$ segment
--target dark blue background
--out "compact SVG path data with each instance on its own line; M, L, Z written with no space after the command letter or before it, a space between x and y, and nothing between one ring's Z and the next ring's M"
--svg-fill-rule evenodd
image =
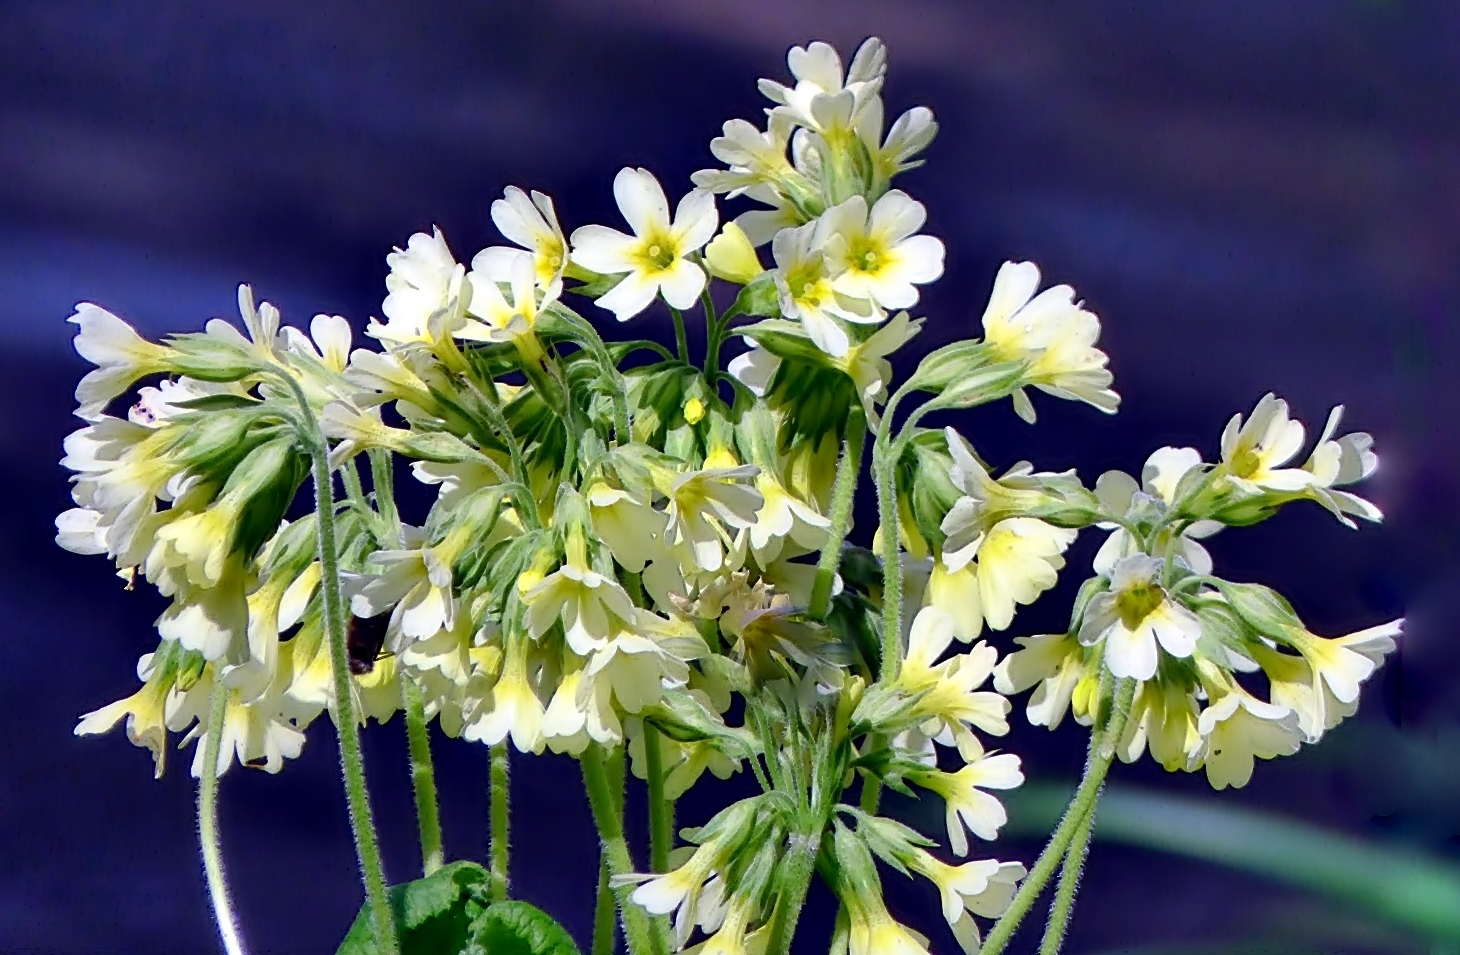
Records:
M1389 515L1385 526L1353 534L1310 507L1213 542L1220 573L1281 586L1315 630L1333 635L1409 613L1402 649L1368 688L1361 716L1296 757L1259 765L1252 787L1220 798L1460 859L1460 650L1449 621L1460 607L1456 349L1460 336L1460 6L1439 2L970 2L915 0L468 3L100 2L9 0L0 9L0 461L0 581L7 663L0 670L0 951L194 953L215 949L193 836L192 786L183 757L156 783L147 756L120 737L72 739L77 714L132 692L134 659L154 645L155 596L125 592L103 562L60 552L50 520L69 503L58 459L81 363L63 322L77 300L96 300L152 335L233 314L236 282L246 280L300 325L316 312L378 315L388 248L439 223L461 259L494 240L486 210L509 182L551 192L567 227L617 220L608 187L620 165L647 165L678 196L725 118L760 116L757 76L785 77L785 48L822 37L849 51L872 32L890 44L889 113L925 103L943 124L926 167L899 182L929 206L929 230L948 244L947 275L923 297L927 329L910 354L973 333L994 271L1005 258L1032 258L1100 313L1123 407L1115 418L1038 397L1040 426L1028 429L1004 406L954 420L996 464L1028 456L1047 469L1134 469L1160 443L1193 444L1212 454L1224 419L1276 388L1315 430L1333 402L1350 406L1346 424L1373 432L1383 465L1368 489ZM234 770L223 787L224 840L246 936L255 952L329 952L355 911L359 892L329 730L313 727L304 756L278 776ZM1358 938L1363 916L1252 877L1135 850L1097 845L1070 950L1280 938L1296 925L1328 925L1322 951L1424 950L1395 934ZM587 810L571 762L548 757L516 763L515 886L587 939L596 866ZM400 721L367 733L367 753L391 877L409 878L416 860ZM485 835L485 750L454 742L437 747L449 854L481 858ZM1011 742L1040 780L1071 779L1080 764L1079 733L1018 732ZM930 891L897 889L902 910L949 952ZM1200 796L1206 783L1143 764L1118 777ZM1058 598L1016 619L1016 633L1062 624ZM998 843L1002 857L1033 857L1034 843ZM668 331L656 312L632 331Z

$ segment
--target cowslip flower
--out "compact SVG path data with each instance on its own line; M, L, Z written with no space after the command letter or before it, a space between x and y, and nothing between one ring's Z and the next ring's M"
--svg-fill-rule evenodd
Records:
M908 860L909 868L934 883L940 894L942 913L966 951L976 951L979 938L978 929L971 916L976 914L988 918L995 918L1003 913L1012 899L1018 884L1028 872L1023 865L992 860L976 860L956 865L944 863L922 849L916 849Z
M890 383L892 379L892 367L888 357L912 339L921 329L924 319L910 320L906 312L900 312L865 341L850 348L838 363L852 380L862 401L863 411L869 427L875 429L879 426L880 418L877 408L888 400Z
M1191 657L1201 633L1201 624L1192 612L1171 598L1159 584L1163 561L1138 553L1114 563L1110 577L1111 590L1093 596L1087 608L1079 632L1079 642L1088 646L1105 641L1105 662L1113 676L1149 681L1156 674L1160 649L1177 658Z
M957 552L943 552L931 575L925 599L934 606L963 604L957 615L963 619L958 629L960 639L971 640L980 629L972 623L979 616L994 630L1008 629L1018 605L1028 605L1056 584L1065 559L1060 555L1075 541L1077 530L1056 527L1036 518L1014 517L1001 520L969 546Z
M141 377L166 371L169 366L171 351L167 347L146 341L127 323L110 312L91 303L80 303L67 321L79 327L73 343L79 355L97 367L85 375L76 388L75 397L78 403L77 416L89 420L99 416L109 402L119 396Z
M1372 451L1373 439L1367 432L1353 432L1334 439L1344 408L1341 404L1332 409L1317 444L1303 468L1313 474L1313 482L1307 491L1348 527L1355 527L1348 514L1373 522L1381 521L1383 516L1379 508L1362 497L1337 488L1367 479L1378 467L1377 455Z
M1134 479L1120 471L1105 472L1096 482L1096 494L1102 504L1111 514L1124 515L1140 500L1136 494L1143 494L1169 508L1177 504L1177 489L1184 475L1203 464L1200 453L1194 448L1163 447L1152 453L1143 466L1141 483L1137 485ZM1209 537L1223 529L1224 525L1216 521L1202 520L1183 525L1179 540L1175 542L1172 557L1197 574L1209 574L1213 566L1211 556L1198 541ZM1093 566L1097 573L1108 576L1116 561L1136 552L1136 543L1127 530L1115 524L1102 522L1096 526L1112 531L1095 556ZM1168 525L1157 534L1151 545L1153 550L1164 553L1171 544L1172 527Z
M463 729L463 738L493 746L510 736L516 749L523 753L541 753L545 743L543 725L546 711L529 677L528 641L523 635L508 640L501 672L474 717Z
M775 186L795 172L786 154L794 124L787 116L772 114L765 132L744 119L731 119L723 124L722 135L711 140L710 152L730 168L725 170L708 169L695 172L690 178L695 186L717 193L728 193L727 198L732 198L757 185Z
M387 322L383 324L372 320L365 333L385 342L400 345L420 342L431 346L451 333L461 321L472 291L466 280L466 269L455 260L439 228L434 228L432 234L416 233L409 238L405 249L397 248L386 257L391 271L386 280L388 293L382 305Z
M1198 720L1198 741L1190 759L1192 766L1205 764L1208 781L1214 789L1220 790L1227 787L1242 788L1250 781L1256 759L1269 759L1297 752L1303 740L1297 714L1287 706L1261 701L1245 691L1228 677L1207 665L1200 667L1211 703L1203 710Z
M533 638L538 639L561 618L568 645L574 652L585 656L605 646L615 629L615 621L632 620L634 608L631 598L617 581L594 570L588 565L585 552L580 548L570 548L568 559L525 593L523 599L528 608L528 629Z
M1106 413L1116 412L1120 398L1111 388L1113 377L1106 366L1109 358L1094 346L1101 330L1098 318L1074 301L1074 292L1067 284L1050 287L1036 295L1040 280L1039 269L1033 262L1005 262L998 271L982 320L985 341L1000 359L1027 361L1026 381L1033 386L1057 397L1085 402ZM1022 418L1032 423L1036 416L1032 405L1022 389L1014 393L1015 408Z
M598 305L613 312L619 321L625 321L642 311L661 293L668 305L682 310L694 304L706 284L705 272L687 256L707 244L713 236L719 221L712 193L697 188L680 200L671 223L667 201L658 180L646 169L623 168L614 179L614 193L620 212L633 230L633 237L600 225L583 226L573 232L571 260L577 265L604 274L627 274L614 288L596 300Z
M1287 642L1300 652L1296 657L1260 644L1252 647L1254 658L1268 676L1273 703L1289 707L1294 711L1307 742L1317 742L1325 731L1356 711L1361 684L1368 679L1383 660L1395 647L1395 638L1401 634L1404 621L1400 619L1336 638L1323 638L1305 631L1288 633Z
M983 790L1016 788L1024 782L1019 756L1008 753L982 755L952 774L932 769L908 772L907 780L942 797L946 805L946 826L950 846L957 857L966 857L969 849L965 828L986 842L997 838L998 831L1007 821L1007 812L999 800Z
M529 357L539 358L543 351L533 335L538 315L555 301L561 292L561 280L554 276L544 287L539 301L539 276L529 255L521 255L509 267L510 301L500 292L497 278L474 269L467 277L472 289L467 314L471 317L455 331L456 337L471 340L516 343Z
M1240 413L1233 415L1224 429L1221 439L1222 460L1228 479L1240 489L1251 494L1259 494L1265 491L1290 492L1303 490L1315 482L1315 473L1301 468L1282 467L1297 454L1305 440L1302 422L1289 418L1287 402L1270 393L1262 397L1245 423Z
M521 248L488 247L472 258L471 270L495 282L513 281L513 264L524 257L532 264L534 277L539 287L548 288L559 280L567 263L567 242L556 215L552 198L534 189L530 194L515 186L508 186L504 191L504 198L493 201L490 212L493 222L502 235Z
M825 211L818 222L824 236L824 254L835 276L832 283L834 290L855 299L870 299L885 309L911 308L920 298L917 286L937 280L944 271L944 246L936 237L917 234L927 218L924 207L899 190L891 190L876 201L869 210L866 199L858 194Z
M777 268L774 278L778 292L780 308L787 319L801 321L810 339L823 351L835 358L845 356L850 346L850 338L837 319L866 324L880 323L885 317L870 301L853 297L835 288L832 271L822 251L826 238L826 219L779 231L772 241L772 252Z
M1004 657L993 671L995 690L1010 696L1039 684L1026 705L1026 716L1031 725L1042 725L1052 729L1056 728L1069 710L1077 686L1086 676L1082 649L1077 640L1067 634L1047 634L1014 638L1021 649Z
M786 116L794 122L833 139L852 128L862 112L877 95L886 72L886 49L878 38L872 37L864 41L857 51L848 69L844 73L841 58L833 46L821 41L814 41L806 47L795 46L787 54L787 65L797 82L793 88L769 79L761 79L757 86L764 96L779 104L770 112Z
M714 467L677 474L665 492L669 500L663 539L670 547L682 547L689 551L694 565L709 573L716 573L724 566L728 536L726 528L742 529L752 527L765 500L759 492L739 482L755 479L760 469L752 465L739 465L732 467Z

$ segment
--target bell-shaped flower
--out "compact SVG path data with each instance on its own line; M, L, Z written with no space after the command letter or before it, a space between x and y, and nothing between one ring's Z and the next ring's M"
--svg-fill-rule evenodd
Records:
M583 553L573 553L570 547L570 555L559 567L526 592L523 599L528 608L527 628L534 639L540 639L558 620L562 622L568 646L577 654L586 656L603 647L621 622L632 619L634 607L630 596L615 579L596 571L589 566Z
M765 271L751 242L742 229L732 221L723 225L719 234L706 246L704 256L705 264L711 275L740 285L748 284Z
M999 800L983 790L990 789L1003 790L1016 788L1024 782L1019 756L1007 753L982 755L953 774L932 769L911 771L907 775L908 781L943 797L946 807L946 822L949 845L958 857L968 855L968 843L964 827L986 842L995 839L999 830L1007 821L1007 812Z
M870 300L887 309L909 308L919 300L918 286L937 280L944 271L944 245L935 237L917 234L927 218L924 207L899 190L888 191L868 209L866 198L857 195L826 211L817 223L824 237L824 254L834 275L833 288L849 298Z
M1011 900L1019 882L1027 873L1024 865L993 860L976 860L956 865L944 863L922 849L917 849L908 860L909 868L931 881L939 889L942 913L950 927L957 929L972 913L992 919L1002 914ZM978 930L974 927L975 938Z
M140 378L165 371L169 368L171 352L167 347L146 341L127 323L108 311L90 303L80 303L68 321L80 328L73 341L76 352L97 367L86 374L77 386L75 397L78 403L77 416L89 420L101 415L108 403L123 393Z
M544 745L543 725L545 709L531 681L528 664L528 642L522 635L508 640L502 670L474 717L464 728L462 737L489 745L500 743L510 735L513 744L519 752L540 753Z
M1251 494L1259 494L1265 491L1290 492L1301 491L1315 483L1315 473L1304 469L1284 467L1302 448L1305 432L1302 423L1289 417L1287 402L1269 393L1261 399L1245 422L1240 412L1230 419L1221 436L1222 460L1228 479L1239 488Z
M697 300L707 281L704 271L687 257L713 238L719 220L712 193L696 188L681 200L671 222L667 200L657 179L645 169L623 168L614 179L614 193L619 209L633 230L632 236L598 225L583 226L572 233L572 262L584 268L604 274L625 274L615 287L596 300L598 305L613 312L619 321L625 321L645 309L659 293L672 308L686 309Z
M677 474L665 491L669 500L664 540L670 547L687 549L696 567L710 573L718 572L725 564L726 544L730 542L727 528L738 530L753 526L765 500L760 493L743 483L758 476L760 469L751 464L729 467L714 467Z
M1296 656L1262 645L1251 647L1254 657L1269 679L1272 702L1293 709L1307 742L1317 742L1325 732L1356 711L1361 686L1395 647L1395 638L1402 632L1403 618L1337 638L1324 638L1306 632L1290 634L1289 641L1300 653Z
M1362 497L1337 488L1367 479L1378 467L1377 455L1372 451L1373 439L1369 434L1362 432L1348 433L1338 438L1334 437L1344 409L1340 404L1332 409L1319 440L1303 468L1313 474L1313 484L1307 491L1350 528L1355 526L1348 514L1375 522L1383 519L1380 509Z
M415 641L429 638L443 628L452 628L457 608L452 589L451 561L444 558L440 551L424 544L415 529L408 529L408 538L413 538L421 545L400 550L375 551L370 557L370 562L385 569L381 574L369 576L351 599L351 610L357 617L368 618L389 611L391 615L388 627L393 652Z
M598 482L591 486L585 496L589 506L594 535L606 544L618 563L633 574L642 572L646 564L660 555L663 549L662 539L666 521L665 515L626 491Z
M781 311L787 319L800 321L816 346L834 358L844 357L850 346L849 334L838 323L838 319L859 323L880 323L886 316L868 300L838 291L833 281L834 272L822 251L827 238L827 220L824 218L798 227L780 230L772 241L772 253L777 267L775 278Z
M147 748L153 755L156 778L161 778L164 769L167 744L166 703L176 676L176 664L172 661L173 653L165 646L156 653L149 653L139 659L136 670L138 679L143 681L143 686L130 696L83 715L74 730L76 736L107 733L125 716L127 739L135 746Z
M1289 707L1260 701L1228 680L1226 692L1214 699L1202 712L1198 721L1199 740L1191 762L1199 765L1204 762L1209 783L1216 789L1244 787L1250 780L1256 759L1269 759L1297 752L1303 740L1303 733L1298 724L1298 716ZM1214 695L1210 686L1207 693Z
M276 774L287 760L300 756L305 737L303 732L286 713L289 704L278 681L271 681L265 690L233 688L224 680L220 690L228 695L216 766L211 770L220 777L234 762ZM219 679L211 665L185 694L173 694L168 720L169 729L180 730L193 723L181 744L194 743L195 750L190 772L195 779L206 772L204 735L209 702Z
M994 687L1001 694L1012 695L1037 685L1026 706L1026 716L1031 724L1055 729L1069 710L1076 687L1085 676L1082 647L1067 633L1014 638L1021 649L1005 657L994 669Z
M567 264L567 243L551 198L535 189L530 194L515 186L508 186L504 191L504 198L494 201L491 207L491 218L501 234L520 248L490 247L479 252L471 261L471 271L495 282L513 282L514 262L524 258L530 261L536 284L543 288L552 288L559 280Z
M1140 553L1117 561L1111 571L1110 590L1095 595L1088 604L1079 631L1079 641L1088 647L1104 641L1106 666L1115 677L1149 681L1156 675L1160 649L1177 658L1190 657L1201 634L1201 626L1195 614L1169 596L1159 583L1163 562Z
M1132 700L1128 719L1116 752L1125 763L1135 762L1148 746L1152 757L1169 772L1186 769L1192 754L1200 745L1197 702L1190 686L1178 681L1160 680L1140 684Z
M766 468L756 476L755 487L764 500L754 523L749 529L750 546L758 564L764 568L779 557L787 539L807 552L819 549L830 525L830 519L817 512L815 508L798 499Z
M1024 378L1029 384L1056 397L1083 401L1107 413L1115 412L1120 398L1110 387L1114 379L1107 367L1108 357L1095 346L1101 328L1098 318L1074 301L1074 291L1067 285L1053 286L1037 294L1041 273L1033 262L1006 262L997 273L990 299L982 318L984 340L1001 360L1023 360L1029 365ZM1022 390L1015 393L1015 408L1026 421L1034 422L1034 408Z

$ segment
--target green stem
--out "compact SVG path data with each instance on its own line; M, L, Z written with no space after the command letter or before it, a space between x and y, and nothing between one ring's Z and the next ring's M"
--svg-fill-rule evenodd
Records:
M377 514L369 507L355 461L352 457L339 468L345 493L351 509L357 513L367 529L378 539L382 531Z
M210 712L203 748L203 764L199 779L198 802L198 827L200 847L209 894L221 941L227 955L241 955L244 951L230 899L223 866L221 846L217 823L218 757L230 690L215 677L212 691Z
M393 461L390 452L376 447L368 452L377 510L381 517L391 541L391 546L400 547L402 530L400 515L395 500L393 486Z
M879 666L879 680L884 683L896 679L900 668L902 649L901 643L903 588L903 571L900 560L899 519L897 510L896 461L888 459L886 442L880 438L874 445L874 477L876 483L881 541L881 560L883 572L883 635L881 659Z
M596 893L594 924L591 951L591 955L613 955L617 931L616 905L610 883L609 869L606 857L601 855Z
M429 736L428 722L425 715L422 691L414 679L407 674L401 674L400 680L403 696L411 771L423 866L423 875L430 875L441 867L444 859L438 801Z
M1062 945L1079 885L1093 825L1096 806L1092 804L1089 811L1083 816L1074 833L1063 862L1054 900L1040 949L1040 955L1057 955Z
M823 824L810 833L793 833L788 840L788 848L779 865L780 893L772 916L771 929L766 948L767 955L788 955L802 908L805 902L814 872Z
M720 324L709 290L709 285L707 281L701 293L701 300L706 322L707 345L704 373L713 382L712 375L719 370L719 353L722 336Z
M632 875L634 867L622 824L621 801L616 800L610 784L601 747L590 745L581 757L583 776L591 811L601 840L603 859L607 862L610 878ZM630 955L667 955L664 940L654 928L646 911L631 900L632 886L622 885L614 890Z
M665 796L664 784L665 780L660 734L652 724L645 720L643 728L647 783L650 838L650 870L658 874L669 871L669 854L673 843L674 806Z
M999 955L1063 859L1079 827L1092 812L1115 754L1115 749L1129 714L1129 708L1136 682L1127 679L1117 691L1115 702L1104 730L1093 731L1085 774L1057 828L1005 912L994 925L980 950L980 955Z
M851 520L856 488L861 470L866 431L865 419L861 410L855 410L848 416L846 440L839 463L833 487L830 519L831 523L819 558L810 602L809 615L814 619L824 619L829 609L834 578L839 566L842 548Z
M675 330L677 347L679 359L685 363L689 363L689 349L685 325L682 313L678 309L671 307Z
M508 899L510 846L509 837L510 783L508 745L505 740L490 746L490 875L491 897L494 902Z
M378 949L383 955L395 955L399 950L395 921L388 901L382 862L375 833L366 783L346 643L344 605L341 589L335 527L335 505L328 446L301 386L293 376L284 371L280 376L294 393L310 433L300 436L309 444L315 488L323 615L329 645L342 769L351 825Z

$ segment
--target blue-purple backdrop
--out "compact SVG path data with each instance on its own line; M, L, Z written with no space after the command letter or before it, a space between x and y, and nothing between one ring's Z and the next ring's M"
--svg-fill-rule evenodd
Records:
M486 208L509 182L551 192L567 225L617 221L608 186L620 165L647 165L678 195L725 118L759 116L758 76L783 76L786 47L822 37L848 51L871 32L890 43L889 111L925 103L943 124L927 165L899 183L929 206L929 230L948 244L948 274L923 297L927 327L913 354L971 332L995 269L1006 258L1033 258L1099 312L1124 408L1116 418L1044 399L1036 429L1000 406L958 421L995 464L1029 456L1045 468L1133 469L1162 442L1214 449L1224 419L1276 388L1315 429L1333 402L1348 404L1347 424L1374 432L1383 465L1370 490L1389 515L1385 527L1349 533L1312 507L1212 542L1221 569L1283 588L1315 630L1337 634L1408 612L1412 625L1355 718L1317 749L1259 767L1251 787L1220 798L1460 860L1460 644L1449 621L1460 608L1460 457L1454 424L1460 406L1460 111L1460 5L1389 0L1084 3L843 0L347 3L8 0L0 9L0 462L0 584L8 662L0 671L0 951L189 953L215 950L192 832L192 786L181 758L155 783L149 758L121 737L72 739L75 716L132 691L134 659L153 645L156 596L125 592L102 561L59 551L50 521L68 502L58 457L82 363L70 350L66 317L77 300L96 300L154 334L233 314L235 283L245 279L298 323L323 310L363 321L379 309L386 251L436 222L463 258L494 240ZM234 769L223 785L223 825L239 905L254 952L330 952L360 896L327 722L319 722L301 759L276 777ZM1419 943L1296 890L1193 862L1097 843L1071 951L1295 938L1324 951L1423 951ZM595 869L590 821L571 763L547 757L516 763L516 887L587 937ZM389 872L407 879L416 860L399 720L366 735ZM485 750L455 742L438 747L449 852L480 858L485 829ZM1013 736L1036 779L1071 779L1080 765L1078 732ZM1206 783L1146 765L1117 772L1124 781L1202 796ZM897 902L949 952L931 892L897 889ZM1015 634L1061 623L1059 596L1016 619ZM1035 843L999 843L1001 857L1032 857ZM663 337L662 314L639 319Z

